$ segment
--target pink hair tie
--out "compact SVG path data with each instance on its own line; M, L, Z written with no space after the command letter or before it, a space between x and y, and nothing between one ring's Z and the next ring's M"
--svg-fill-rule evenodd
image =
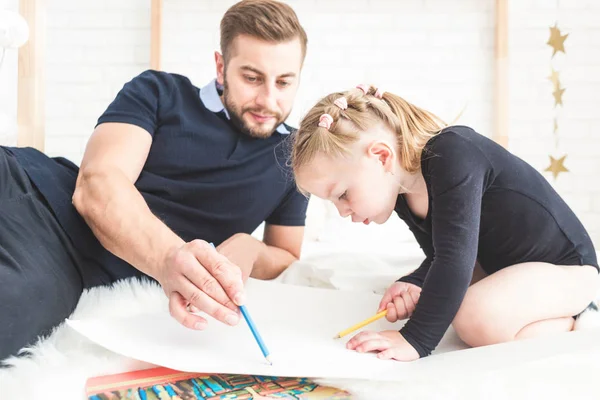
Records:
M334 121L332 116L328 114L322 114L319 119L318 127L323 127L329 130L333 122Z
M369 91L370 87L369 85L364 84L360 84L355 87L363 91L364 94L367 95Z
M379 99L382 99L383 95L385 92L381 90L378 87L375 92L374 96Z
M343 96L338 98L334 101L334 104L342 110L346 110L348 107L347 99Z

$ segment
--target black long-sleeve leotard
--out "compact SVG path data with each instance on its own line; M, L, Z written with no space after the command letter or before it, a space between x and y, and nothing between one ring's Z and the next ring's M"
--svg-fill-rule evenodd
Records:
M412 214L403 195L398 196L395 211L408 224L427 257L419 268L411 274L399 279L422 287L420 299L412 316L400 332L422 357L434 350L457 313L470 282L476 260L489 275L510 265L532 261L544 262L561 265L592 265L598 268L594 247L585 229L573 212L541 174L528 164L491 140L464 126L452 126L430 139L423 152L421 167L428 191L429 203L428 214L424 220Z

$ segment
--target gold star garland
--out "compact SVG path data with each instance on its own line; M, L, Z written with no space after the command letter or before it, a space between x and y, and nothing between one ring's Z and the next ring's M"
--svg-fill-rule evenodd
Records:
M556 23L553 27L550 27L550 37L547 44L554 49L551 58L552 59L558 51L566 54L564 43L568 36L568 34L562 35ZM552 94L554 98L554 107L556 110L557 105L563 106L563 102L562 97L566 89L561 87L560 76L560 72L555 70L553 66L551 66L551 73L548 79L550 80L553 89ZM564 165L567 155L556 158L549 154L550 164L544 171L553 173L552 174L555 181L561 172L570 172ZM553 121L553 127L554 149L555 153L558 149L559 138L558 133L558 118L555 110L555 114Z
M561 51L566 54L564 47L564 43L568 36L568 34L562 36L561 33L557 26L557 23L555 23L554 27L550 27L550 37L547 43L549 45L553 48L552 58L557 52Z
M560 158L556 159L553 156L549 156L550 160L550 165L545 171L553 172L552 173L555 180L561 172L569 172L567 168L564 165L565 158L568 157L565 155Z

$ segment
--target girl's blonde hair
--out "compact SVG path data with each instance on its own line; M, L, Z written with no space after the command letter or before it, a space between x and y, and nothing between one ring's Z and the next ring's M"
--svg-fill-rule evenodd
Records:
M428 140L447 126L442 120L433 114L413 105L399 96L386 92L381 96L375 87L371 86L366 92L359 88L333 93L322 98L307 114L301 121L299 129L293 136L291 155L291 166L294 172L314 159L317 154L324 154L328 156L348 155L349 145L357 141L361 133L367 131L377 124L384 123L396 134L397 148L400 154L401 167L410 173L414 173L420 169L422 151ZM318 125L324 113L330 115L333 121L328 128ZM345 98L348 106L344 109L333 103L341 97Z

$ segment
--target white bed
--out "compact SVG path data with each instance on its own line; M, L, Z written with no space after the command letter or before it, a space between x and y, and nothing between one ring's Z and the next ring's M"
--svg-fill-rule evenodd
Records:
M278 280L284 283L330 288L363 290L382 293L386 286L402 275L417 267L423 258L422 253L403 226L394 221L388 227L355 227L344 221L315 213L321 222L318 229L308 230L302 259L291 266ZM587 352L556 357L550 362L529 364L507 371L497 371L493 374L483 373L458 380L435 376L419 382L379 383L364 381L334 381L326 382L349 390L358 398L372 399L437 398L453 399L560 398L600 398L600 390L594 382L600 373L600 346ZM63 324L48 338L31 348L32 357L10 360L15 368L0 370L0 399L46 399L49 392L53 394L51 398L72 399L84 399L84 383L88 377L150 367L151 365L115 354L91 342ZM134 315L146 310L165 306L164 295L159 286L130 281L123 281L110 288L96 288L84 294L72 318Z

